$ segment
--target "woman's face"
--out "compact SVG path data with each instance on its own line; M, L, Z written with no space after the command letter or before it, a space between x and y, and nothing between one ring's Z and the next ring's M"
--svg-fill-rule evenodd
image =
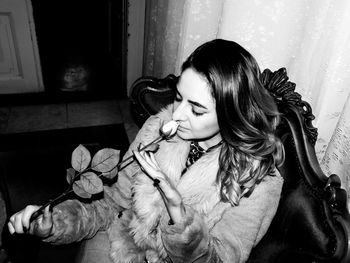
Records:
M202 141L202 147L209 147L214 145L221 141L221 134L220 136L216 112L215 101L210 92L210 88L205 78L194 70L190 68L182 72L177 86L177 92L174 107L173 119L179 122L179 126L176 134L181 138L187 140L197 140Z

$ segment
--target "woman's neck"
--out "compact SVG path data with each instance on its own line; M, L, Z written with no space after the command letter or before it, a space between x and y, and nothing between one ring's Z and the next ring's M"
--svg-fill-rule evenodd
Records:
M200 141L198 141L198 145L204 149L205 150L218 144L222 141L222 138L220 133L217 134L210 138L206 140Z

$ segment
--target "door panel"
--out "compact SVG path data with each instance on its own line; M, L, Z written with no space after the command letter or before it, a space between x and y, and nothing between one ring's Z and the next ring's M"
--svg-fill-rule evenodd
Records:
M43 86L38 52L34 27L31 4L30 0L0 0L0 94L21 93L38 92L43 90Z
M18 79L21 75L18 68L18 64L14 42L14 35L11 29L11 18L9 13L0 13L0 37L1 35L0 42L0 80L14 79Z

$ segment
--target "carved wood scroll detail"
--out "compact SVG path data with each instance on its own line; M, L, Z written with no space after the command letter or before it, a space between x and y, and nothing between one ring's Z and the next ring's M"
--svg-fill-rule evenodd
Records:
M296 83L290 82L285 68L281 68L274 72L268 69L264 70L261 75L261 79L262 83L266 89L270 92L275 99L279 109L283 114L283 109L286 108L286 105L294 107L297 109L303 118L303 123L304 129L309 140L312 145L315 146L318 134L317 129L312 125L312 121L316 118L312 113L312 110L310 104L303 100L301 95L295 91Z

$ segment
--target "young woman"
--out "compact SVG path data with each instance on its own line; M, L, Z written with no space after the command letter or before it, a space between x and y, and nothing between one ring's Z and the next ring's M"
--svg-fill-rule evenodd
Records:
M105 187L104 198L90 203L83 203L76 200L69 200L54 207L52 214L47 208L43 215L29 225L29 218L39 207L29 206L11 217L8 225L11 233L24 233L25 228L29 228L29 232L42 237L44 241L61 244L92 237L100 230L107 230L110 243L110 257L113 262L246 262L251 250L265 234L276 211L283 182L276 168L283 159L283 146L275 135L275 130L279 120L279 115L273 99L260 82L260 70L254 58L243 48L235 42L217 39L206 43L196 49L183 64L182 72L177 85L177 93L174 103L155 116L150 117L141 129L126 155L134 154L137 161L133 163L119 173L117 182L111 187ZM158 136L161 124L174 119L179 124L176 135L168 141L161 141L159 150L154 154L137 150L140 143L146 144Z

